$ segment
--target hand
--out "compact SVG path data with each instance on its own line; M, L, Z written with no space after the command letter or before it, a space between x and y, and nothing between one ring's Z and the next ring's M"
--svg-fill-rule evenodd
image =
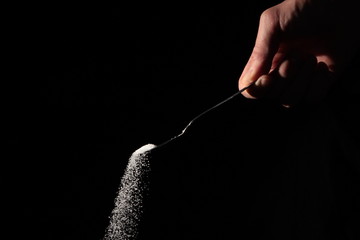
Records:
M347 62L351 60L354 54L358 49L358 38L355 32L356 26L355 1L345 0L286 0L281 3L264 11L261 16L254 48L248 61L239 79L239 90L253 82L256 83L242 94L246 97L255 99L265 97L276 99L285 106L291 106L303 102L317 102L323 100L331 86L337 78Z

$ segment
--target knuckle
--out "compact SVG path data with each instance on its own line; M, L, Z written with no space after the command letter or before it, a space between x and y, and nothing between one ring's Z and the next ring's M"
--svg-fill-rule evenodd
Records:
M276 8L272 7L272 8L267 9L264 11L262 13L260 17L260 23L265 24L268 26L276 26L277 22L278 16Z

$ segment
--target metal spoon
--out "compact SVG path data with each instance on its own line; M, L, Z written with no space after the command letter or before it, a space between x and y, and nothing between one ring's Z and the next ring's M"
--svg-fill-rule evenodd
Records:
M256 82L254 82L241 89L237 92L224 100L215 105L208 109L204 111L191 120L187 125L182 131L181 133L160 144L159 145L158 144L156 148L161 147L178 138L185 134L187 130L192 124L195 121L204 115L213 110L216 108L232 99L238 95L239 95L244 91L253 85Z

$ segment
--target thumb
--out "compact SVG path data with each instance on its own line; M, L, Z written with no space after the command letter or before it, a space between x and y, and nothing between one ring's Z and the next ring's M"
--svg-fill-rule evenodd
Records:
M254 48L248 61L240 77L239 82L239 89L249 85L255 81L261 76L269 73L270 69L272 65L273 59L278 49L279 45L279 32L278 16L275 6L263 12L261 16L257 35ZM256 98L257 95L251 94L247 91L243 91L243 95L248 98Z

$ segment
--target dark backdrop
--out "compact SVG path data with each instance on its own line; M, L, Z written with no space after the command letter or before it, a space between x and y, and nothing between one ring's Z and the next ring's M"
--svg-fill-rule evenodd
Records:
M11 75L6 82L6 114L8 121L5 126L11 154L9 158L13 171L9 180L17 206L10 209L21 227L16 233L47 239L100 239L104 233L124 168L131 153L146 143L161 143L179 132L195 115L236 92L238 79L252 49L261 12L277 1L242 1L239 6L221 5L188 6L180 5L123 6L116 8L90 8L67 6L41 6L15 11L10 20L16 27L10 29L11 43L7 46L11 53L9 59ZM282 206L280 199L291 198L293 186L288 181L293 172L299 172L299 177L312 172L307 180L296 178L295 182L304 181L303 188L311 186L312 181L328 171L325 188L330 188L332 199L328 201L331 217L315 217L315 222L326 222L325 232L330 236L339 216L346 222L336 233L341 236L354 234L352 215L359 199L354 197L358 192L358 134L357 117L359 106L355 102L359 95L350 91L349 95L332 94L324 106L305 109L286 110L273 103L241 99L211 121L211 117L195 132L191 141L173 151L179 153L174 161L184 155L184 148L193 153L194 158L184 162L182 167L192 169L196 187L207 188L193 198L198 201L214 187L208 179L219 170L230 181L235 181L226 172L234 168L241 169L242 183L247 182L246 187L239 191L235 185L227 192L239 192L247 196L258 196L268 204L260 202L239 221L260 236L276 235L283 222L292 222L292 227L284 231L284 236L296 236L301 227L296 227L301 220L295 206L279 207L282 217L287 211L295 212L288 220L272 225L273 202ZM198 172L204 162L196 163L195 157L203 161L210 156L214 157L207 166L204 176L199 183ZM320 199L328 193L311 195L319 190L315 187L303 198ZM355 78L355 62L343 78ZM273 189L272 181L283 187L280 193ZM158 158L170 158L173 153L164 151ZM291 162L291 167L283 167L287 159L298 159ZM352 80L345 89L354 89L356 81ZM311 210L318 209L315 203L306 217L312 216ZM232 229L238 228L234 221L229 221ZM306 159L307 164L298 166L301 159ZM212 217L203 208L204 216ZM322 159L314 164L312 159ZM209 239L210 228L205 236ZM247 208L251 208L248 197ZM234 199L228 204L236 204ZM251 233L243 231L244 236ZM215 155L209 154L210 149Z

